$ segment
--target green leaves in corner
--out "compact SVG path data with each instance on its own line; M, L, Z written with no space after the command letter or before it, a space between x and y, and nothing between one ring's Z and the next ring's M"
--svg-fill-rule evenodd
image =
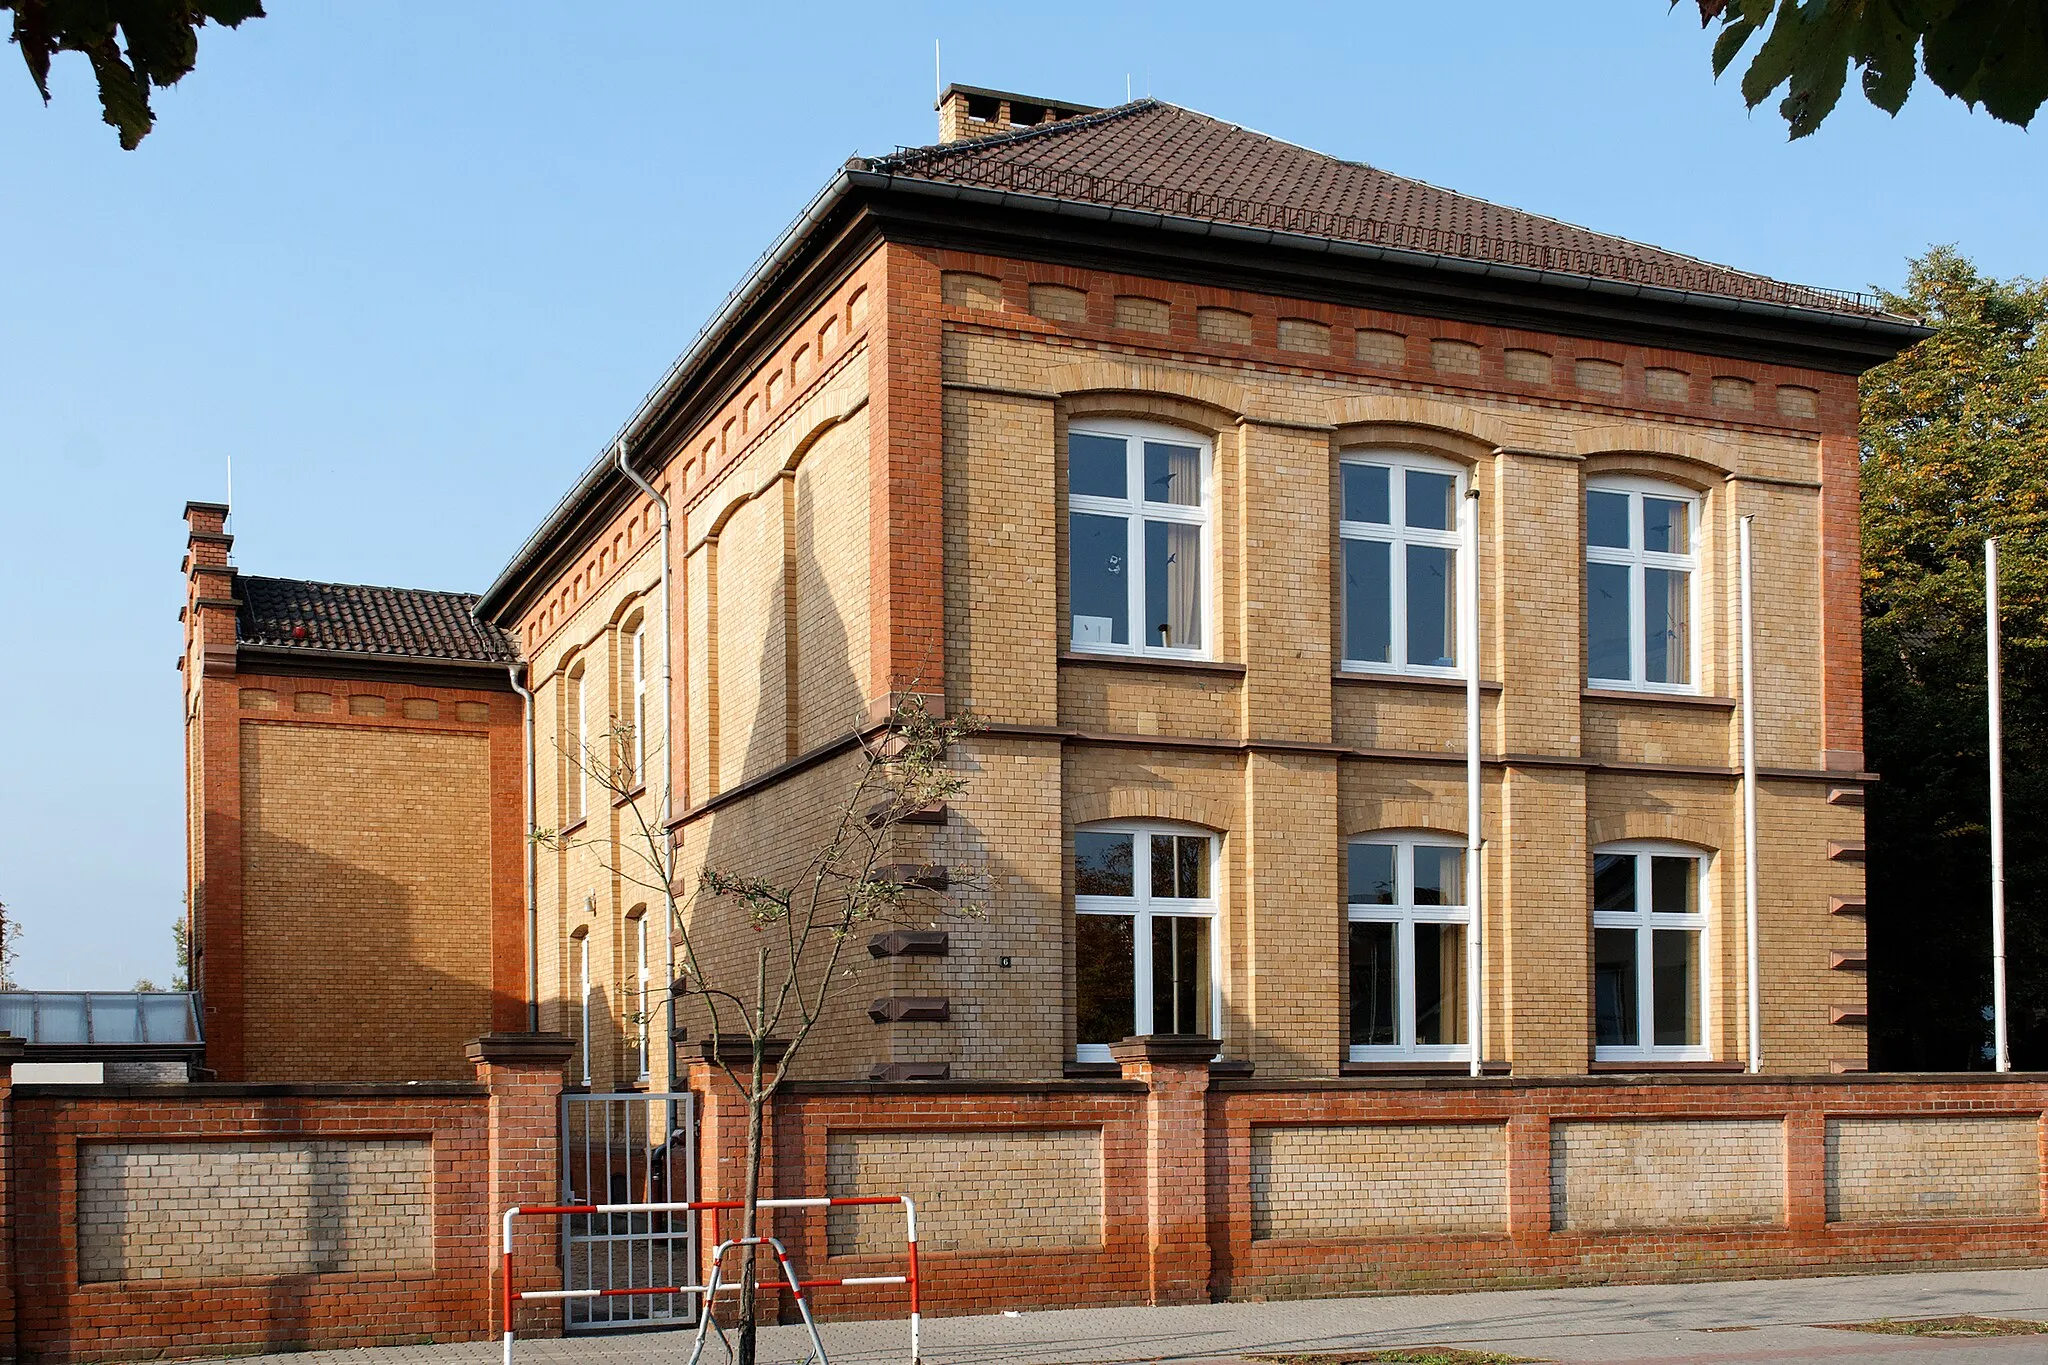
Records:
M249 19L265 17L261 0L0 0L0 11L12 11L11 41L19 47L46 105L50 99L48 76L52 58L61 51L84 53L95 75L105 122L117 130L122 148L133 151L154 124L149 91L173 85L196 65L199 27L209 22L232 28Z
M1721 24L1711 53L1714 76L1720 78L1759 34L1764 35L1740 81L1744 100L1751 109L1782 87L1786 92L1778 107L1794 140L1814 132L1839 103L1852 61L1860 70L1864 97L1887 113L1896 114L1908 97L1921 64L1937 88L2002 121L2025 128L2048 95L2048 0L1696 0L1704 27Z

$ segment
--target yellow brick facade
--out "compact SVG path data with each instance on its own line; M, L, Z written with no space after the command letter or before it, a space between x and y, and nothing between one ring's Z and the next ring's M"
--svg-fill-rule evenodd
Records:
M1630 407L1626 388L1583 383L1562 339L1464 326L1415 354L1453 358L1421 383L1380 337L1423 334L1417 320L1316 308L1261 296L886 245L855 265L675 447L664 476L677 508L673 536L678 886L687 891L705 866L784 876L822 839L857 767L848 744L906 678L987 724L955 757L969 785L942 829L901 831L902 857L970 865L987 876L978 918L953 924L946 958L873 959L855 943L801 1074L856 1078L893 1063L945 1064L956 1077L1020 1079L1058 1075L1074 1058L1075 969L1070 848L1076 826L1099 820L1171 820L1218 836L1217 945L1223 1054L1275 1077L1334 1075L1348 1060L1343 852L1346 840L1389 830L1465 835L1464 690L1455 680L1364 676L1341 668L1340 453L1364 448L1430 454L1465 472L1478 496L1484 887L1482 1059L1521 1075L1581 1074L1595 1067L1590 863L1597 846L1630 839L1680 845L1705 857L1702 1046L1709 1065L1747 1064L1735 552L1740 518L1756 518L1762 1067L1787 1074L1863 1066L1862 921L1830 908L1861 901L1859 755L1825 733L1823 440L1814 423L1759 410L1706 416ZM1205 660L1191 667L1077 656L1068 642L1065 443L1071 423L1164 423L1211 446ZM1585 681L1585 488L1594 477L1650 479L1697 497L1696 696L1630 695ZM639 900L593 851L544 858L542 955L548 1026L580 1026L573 934L598 944L607 1077L625 1077L628 916ZM544 727L563 733L560 678L582 660L586 707L608 704L624 615L651 610L659 571L642 549L583 596L559 584L525 620ZM938 538L943 652L905 661L892 626L892 557L908 538ZM934 414L938 525L892 526L888 489L908 390ZM753 934L706 911L695 932L708 969L745 976ZM1684 402L1723 361L1654 351L1662 399ZM945 998L950 1021L871 1024L868 1003L892 995ZM1245 331L1217 320L1294 315L1277 356L1246 358ZM1637 353L1610 346L1585 359L1634 376ZM937 352L914 350L904 315L931 329ZM887 289L889 330L857 302ZM540 826L559 824L561 795L543 793ZM1514 385L1489 381L1512 350ZM1801 390L1838 381L1791 370Z

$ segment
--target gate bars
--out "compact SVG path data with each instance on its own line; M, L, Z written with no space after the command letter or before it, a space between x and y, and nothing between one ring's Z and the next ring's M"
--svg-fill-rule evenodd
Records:
M704 1300L698 1328L697 1351L701 1351L712 1295L738 1287L724 1283L721 1269L724 1252L737 1245L768 1245L774 1250L816 1347L820 1365L825 1361L804 1291L814 1288L907 1285L909 1304L909 1365L921 1365L921 1303L915 1203L909 1195L774 1198L757 1200L757 1209L781 1209L900 1205L906 1216L906 1275L800 1279L778 1241L763 1237L723 1240L713 1252L713 1270L707 1285L692 1285L516 1291L513 1286L514 1229L517 1218L718 1212L744 1209L743 1201L733 1200L603 1204L570 1204L507 1208L501 1218L501 1308L503 1328L503 1365L513 1365L515 1302L526 1300L569 1300L651 1295L696 1295Z

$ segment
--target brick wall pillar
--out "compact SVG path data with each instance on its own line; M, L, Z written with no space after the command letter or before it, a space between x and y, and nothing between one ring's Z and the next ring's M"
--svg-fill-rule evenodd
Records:
M705 1201L742 1199L746 1171L748 1112L746 1096L712 1057L715 1043L707 1038L689 1067L688 1088L695 1098L698 1130L699 1198ZM777 1196L775 1130L772 1100L769 1112L764 1114L760 1198ZM706 1271L709 1267L709 1254L718 1240L739 1235L741 1224L738 1213L721 1213L714 1217L707 1213L701 1225ZM722 1035L716 1042L716 1053L742 1077L751 1068L751 1043L745 1035ZM772 1079L788 1048L785 1039L770 1039L765 1055L764 1082ZM761 1211L756 1227L761 1235L776 1235L773 1211ZM738 1278L741 1262L737 1252L728 1257L725 1268L728 1278ZM773 1264L769 1261L759 1273L765 1284Z
M1549 1117L1538 1114L1524 1114L1509 1118L1507 1129L1509 1232L1518 1244L1525 1244L1531 1239L1545 1237L1552 1231L1553 1216L1550 1161L1551 1138Z
M505 1331L502 1309L501 1217L506 1208L557 1203L560 1195L560 1098L564 1088L564 1068L576 1045L567 1035L551 1033L492 1033L470 1043L466 1051L479 1079L490 1090L488 1136L491 1301L487 1316L495 1332ZM515 1231L514 1287L518 1289L559 1289L556 1226L550 1219L521 1219ZM540 1301L521 1304L514 1312L515 1329L522 1335L559 1336L562 1319L561 1304Z
M11 1362L19 1358L15 1290L16 1269L13 1254L17 1223L15 1212L16 1186L12 1178L15 1161L14 1142L14 1117L11 1105L12 1065L24 1055L25 1039L0 1032L0 1361ZM49 1191L25 1187L20 1193L25 1200L48 1196Z
M1126 1079L1141 1081L1149 1087L1145 1137L1148 1301L1155 1305L1209 1302L1211 1254L1208 1238L1207 1115L1208 1067L1219 1046L1214 1039L1150 1035L1124 1039L1110 1048Z
M1817 1232L1825 1229L1827 1220L1826 1117L1821 1110L1794 1110L1786 1120L1787 1202L1786 1210L1788 1226L1797 1231Z

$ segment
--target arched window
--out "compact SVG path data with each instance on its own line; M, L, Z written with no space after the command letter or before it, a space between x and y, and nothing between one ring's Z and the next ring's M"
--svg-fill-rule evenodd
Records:
M1469 1061L1466 959L1471 917L1466 887L1465 849L1457 839L1442 835L1377 833L1353 839L1347 847L1346 910L1348 925L1350 1060Z
M1210 442L1182 430L1153 424L1088 422L1071 428L1068 437L1070 646L1078 652L1205 658L1210 647L1210 509L1213 499Z
M1076 1003L1076 1061L1110 1061L1109 1045L1131 1035L1164 1034L1216 1037L1221 1008L1215 893L1217 841L1210 833L1185 827L1120 823L1086 827L1074 835Z
M630 769L630 785L643 785L647 780L646 766L647 688L646 632L644 621L635 625L630 638L629 663L629 711L632 730L628 758Z
M652 992L652 980L648 915L643 906L634 912L629 921L635 947L636 976L637 1058L636 1074L643 1081L651 1074L651 1037L654 1003Z
M1638 479L1604 478L1589 483L1586 495L1586 677L1593 686L1672 692L1697 692L1697 663L1693 624L1697 617L1699 497L1683 489Z
M589 1086L592 1080L591 1018L592 1006L592 987L589 937L587 931L579 931L572 939L575 956L579 1005L579 1034L580 1070L582 1085Z
M567 715L568 750L565 756L570 764L567 774L567 811L570 824L584 820L588 813L588 772L590 760L587 711L584 693L585 669L579 662L568 675L565 684L564 705Z
M1594 1016L1596 1060L1710 1060L1706 1029L1707 1000L1705 876L1707 856L1686 846L1631 841L1597 848L1593 861Z
M1465 473L1450 461L1398 451L1363 450L1344 453L1340 461L1340 543L1342 586L1342 659L1345 670L1452 676L1459 674L1457 588L1460 558L1459 510L1465 490Z

